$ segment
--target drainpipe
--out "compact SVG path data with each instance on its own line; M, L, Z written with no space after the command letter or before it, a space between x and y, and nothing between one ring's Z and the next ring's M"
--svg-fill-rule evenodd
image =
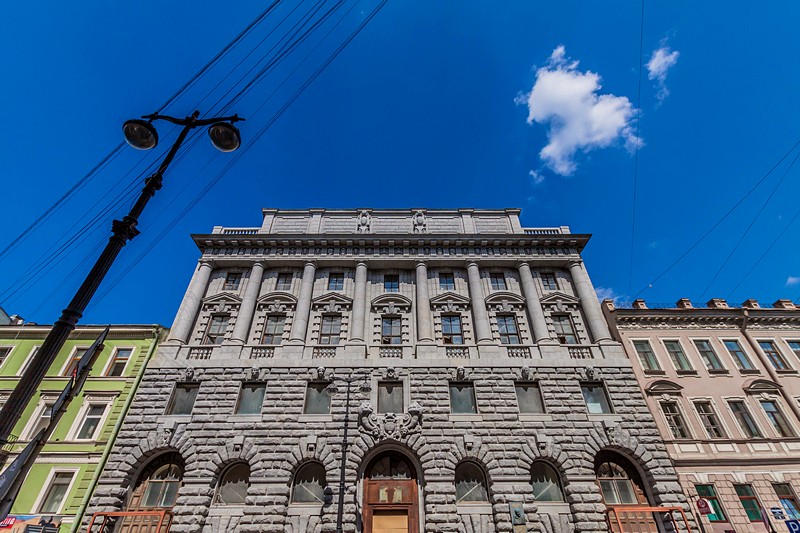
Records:
M102 455L86 493L77 512L75 521L69 533L78 533L82 523L83 516L87 508L112 449L127 413L132 403L136 392L143 378L147 365L149 362L165 331L161 326L156 326L153 331L154 335L154 341L143 362L142 367L134 382L130 393L115 425L111 438Z

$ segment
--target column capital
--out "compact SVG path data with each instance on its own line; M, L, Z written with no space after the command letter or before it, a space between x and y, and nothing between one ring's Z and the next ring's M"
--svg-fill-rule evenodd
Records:
M369 266L369 261L365 259L359 259L355 261L356 267L357 267L361 265L368 268Z
M419 259L415 259L415 268L421 266L426 267L426 269L428 265L428 261L424 259L421 259L417 258Z
M519 261L517 262L516 263L516 267L519 269L523 268L527 268L528 270L532 270L528 261Z
M477 261L475 260L470 259L465 261L465 264L467 268L474 265L475 267L479 268L479 265Z
M572 258L567 260L568 268L577 267L575 266L580 267L583 265L583 260L579 258L578 259L574 258Z
M304 268L308 266L311 266L315 268L317 267L317 261L315 260L306 260L304 263Z
M216 262L212 259L205 258L201 258L199 261L199 266L206 266L210 268L214 268L216 266Z
M252 264L251 269L254 267L258 266L262 268L262 269L266 268L267 264L267 261L265 260L257 260Z

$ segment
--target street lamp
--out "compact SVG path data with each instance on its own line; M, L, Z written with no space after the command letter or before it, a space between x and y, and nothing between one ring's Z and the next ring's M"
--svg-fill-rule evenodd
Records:
M162 186L163 175L190 131L198 127L209 126L209 134L215 147L224 152L236 150L241 144L239 132L234 123L244 120L237 115L199 119L199 110L182 119L156 113L124 122L123 130L126 140L132 147L142 150L153 149L158 143L158 134L152 122L159 120L164 120L183 127L181 131L156 172L146 179L140 195L128 214L120 220L112 220L112 236L67 307L63 311L0 411L0 447L9 442L9 436L57 355L72 331L124 245L139 234L138 219L149 201Z

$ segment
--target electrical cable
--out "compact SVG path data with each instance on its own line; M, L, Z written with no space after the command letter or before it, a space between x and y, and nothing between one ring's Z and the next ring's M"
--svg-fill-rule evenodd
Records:
M638 183L639 155L640 139L639 134L640 130L641 108L642 65L643 49L643 37L645 4L645 0L641 0L640 39L637 96L636 138L634 150L634 165L633 188L630 249L629 268L629 279L628 292L632 290L635 233L636 221L636 214Z

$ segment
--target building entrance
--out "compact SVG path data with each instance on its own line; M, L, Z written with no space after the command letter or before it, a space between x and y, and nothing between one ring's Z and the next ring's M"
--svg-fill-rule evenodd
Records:
M366 472L364 483L364 515L365 533L418 533L419 516L417 478L415 471L406 459L397 453L392 452L378 456L373 460Z

